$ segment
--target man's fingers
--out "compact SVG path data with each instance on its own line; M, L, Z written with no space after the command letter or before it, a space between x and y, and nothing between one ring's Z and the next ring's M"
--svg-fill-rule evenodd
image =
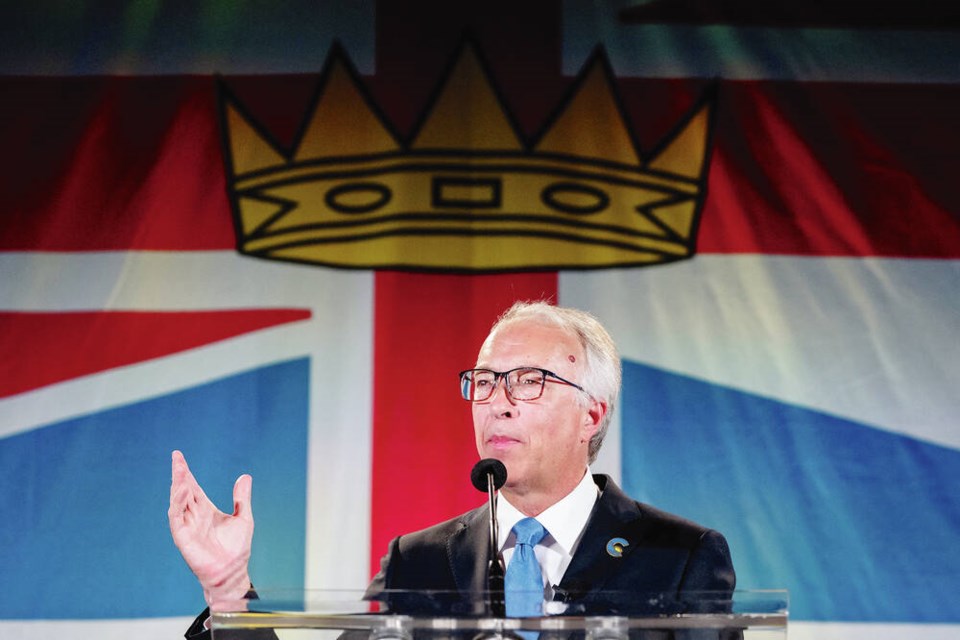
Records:
M180 451L172 451L171 470L171 502L175 493L184 486L197 484L191 473L183 455Z
M172 462L170 496L168 516L173 527L174 519L181 521L187 506L187 502L191 499L192 491L186 478L186 476L189 472L186 462L181 452L175 450L172 454Z
M180 451L175 450L172 454L172 468L171 501L175 493L182 488L185 488L189 493L191 499L197 502L206 502L212 504L190 470L188 465L183 455Z
M171 516L175 514L183 514L187 509L191 501L192 503L191 493L187 487L180 486L180 487L171 489L169 512Z
M252 477L248 474L244 474L238 478L234 486L233 496L234 504L234 515L246 520L253 520L251 503L252 487Z

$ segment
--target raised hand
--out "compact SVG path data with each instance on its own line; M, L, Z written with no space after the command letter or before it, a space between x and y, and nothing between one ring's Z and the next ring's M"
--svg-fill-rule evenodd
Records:
M193 476L181 452L175 450L172 454L172 480L168 515L171 532L176 545L187 564L197 577L203 589L205 598L211 610L233 611L246 609L244 597L251 587L248 568L254 525L251 506L252 477L245 474L237 479L233 491L234 511L232 515L221 512L208 498Z

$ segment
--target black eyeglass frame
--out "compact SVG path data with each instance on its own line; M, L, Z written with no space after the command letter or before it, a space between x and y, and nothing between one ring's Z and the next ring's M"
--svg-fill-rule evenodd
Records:
M503 379L505 392L514 400L524 402L538 400L542 396L548 377L572 387L586 394L591 395L580 385L564 378L553 372L543 368L538 367L522 366L504 372L500 372L484 368L478 368L463 370L458 375L461 385L461 397L466 401L474 403L488 401L495 393L498 385ZM517 398L513 395L509 379L509 375L517 371L539 371L543 376L539 392L534 398ZM489 395L481 400L471 399L466 395L467 386L464 384L466 375L475 372L487 372L494 375L494 381Z

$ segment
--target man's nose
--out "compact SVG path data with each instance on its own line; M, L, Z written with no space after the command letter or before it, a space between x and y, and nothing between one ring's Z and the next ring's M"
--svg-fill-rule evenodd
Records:
M507 383L505 378L500 378L495 385L492 393L488 401L492 405L503 404L507 404L511 406L516 405L515 401L509 393L507 389Z

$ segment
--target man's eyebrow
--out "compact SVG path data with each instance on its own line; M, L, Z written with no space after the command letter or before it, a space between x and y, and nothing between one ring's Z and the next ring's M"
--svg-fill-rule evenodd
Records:
M510 366L502 371L503 372L510 371L518 369L523 369L527 368L532 369L543 369L545 368L538 364L521 364ZM478 364L474 368L483 369L496 370L491 367Z

